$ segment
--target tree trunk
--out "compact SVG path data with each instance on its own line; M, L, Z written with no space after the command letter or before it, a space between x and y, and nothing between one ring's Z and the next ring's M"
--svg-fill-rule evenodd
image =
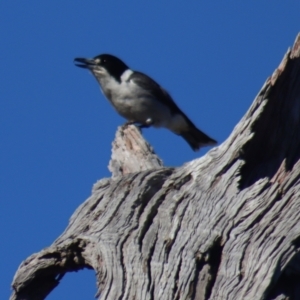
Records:
M102 179L95 184L91 196L74 212L66 229L50 247L30 256L21 264L14 277L12 299L44 299L59 283L65 273L85 268L93 268L96 273L99 299L160 299L269 299L300 299L300 79L300 35L298 35L293 48L287 52L279 66L264 85L248 111L224 143L210 151L204 156L175 169L165 167L134 125L119 128L113 146L112 158L109 167L113 175L111 179Z

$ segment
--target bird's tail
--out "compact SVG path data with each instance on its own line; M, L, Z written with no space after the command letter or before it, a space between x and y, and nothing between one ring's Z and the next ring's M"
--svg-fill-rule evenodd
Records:
M190 126L188 131L186 131L179 134L184 138L194 151L196 151L200 149L201 147L214 145L218 143L217 142L204 133L194 126Z

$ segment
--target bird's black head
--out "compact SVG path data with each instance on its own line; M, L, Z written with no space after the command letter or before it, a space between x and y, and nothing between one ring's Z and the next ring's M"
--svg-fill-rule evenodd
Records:
M96 56L92 59L80 58L75 58L74 61L76 66L89 69L94 73L98 73L101 77L101 73L108 73L118 81L120 81L120 78L124 72L125 71L130 68L128 68L128 67L123 61L116 57L112 55L108 54L103 54Z

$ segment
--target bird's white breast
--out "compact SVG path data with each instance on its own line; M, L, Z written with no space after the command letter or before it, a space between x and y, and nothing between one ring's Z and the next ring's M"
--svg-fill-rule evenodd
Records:
M121 115L128 120L138 122L144 124L147 120L152 119L154 127L168 127L167 125L171 120L172 117L169 108L154 97L149 91L145 90L136 84L130 77L133 73L133 71L129 69L122 74L120 82L110 76L105 76L100 82L103 92L113 105L120 115Z

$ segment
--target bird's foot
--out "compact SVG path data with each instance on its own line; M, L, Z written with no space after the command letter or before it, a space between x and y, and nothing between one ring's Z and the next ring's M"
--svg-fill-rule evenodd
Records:
M126 122L125 122L123 126L126 127L130 125L133 125L137 123L134 121L128 121Z

